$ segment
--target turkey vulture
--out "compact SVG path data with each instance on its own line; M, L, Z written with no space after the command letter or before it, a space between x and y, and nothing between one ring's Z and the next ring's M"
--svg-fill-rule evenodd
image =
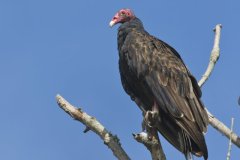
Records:
M149 34L144 28L140 19L138 19L130 9L121 9L115 14L110 23L111 28L114 24L122 23L118 29L118 37L119 67L122 85L125 91L144 113L148 113L150 111L157 111L156 126L155 126L162 135L176 148L184 154L187 159L191 158L191 153L199 157L203 156L205 160L208 158L208 152L203 133L207 131L208 120L208 116L200 99L201 97L201 91L196 80L187 68L177 51L168 44Z

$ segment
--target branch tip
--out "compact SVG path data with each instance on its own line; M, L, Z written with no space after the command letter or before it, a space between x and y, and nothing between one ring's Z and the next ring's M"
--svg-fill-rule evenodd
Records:
M217 24L213 30L215 33L216 31L217 27L218 28L222 29L222 24Z
M56 99L59 106L62 109L67 113L74 119L77 120L86 126L86 128L84 131L84 133L88 132L90 130L97 134L112 151L112 152L117 159L122 160L130 160L129 156L127 154L121 146L121 145L118 138L114 134L114 136L108 131L105 128L102 124L93 117L84 112L83 112L81 108L77 108L72 105L62 97L58 94L57 96L56 94Z
M58 102L60 98L61 100L62 96L59 94L56 95L56 99Z

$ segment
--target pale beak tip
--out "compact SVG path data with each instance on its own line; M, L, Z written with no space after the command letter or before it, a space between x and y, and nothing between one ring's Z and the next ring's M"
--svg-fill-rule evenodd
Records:
M109 26L112 27L114 26L115 22L114 21L110 21Z

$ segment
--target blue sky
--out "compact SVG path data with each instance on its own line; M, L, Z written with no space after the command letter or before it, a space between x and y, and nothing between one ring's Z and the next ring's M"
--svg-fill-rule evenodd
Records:
M221 23L223 27L220 45L221 49L220 59L211 77L203 87L203 100L208 109L230 127L231 116L235 118L234 130L240 135L240 108L237 104L237 100L240 94L239 51L240 33L239 28L240 2L218 0L195 2L189 0L183 1L151 1L142 2L135 0L130 2L124 1L62 0L0 0L0 89L1 104L0 121L0 159L11 160L50 160L83 159L94 160L99 159L110 160L115 159L110 151L94 133L83 134L84 126L73 120L56 105L55 95L59 93L75 106L79 106L85 111L94 116L121 139L121 143L131 158L140 160L151 159L148 151L141 145L134 141L131 134L141 132L141 114L139 110L122 89L118 69L117 36L117 26L111 29L107 25L117 10L127 7L133 9L135 13L144 23L146 30L152 34L167 42L177 49L187 65L196 78L200 79L208 63L209 57L213 42L213 34L212 30L216 24ZM209 159L225 159L228 146L228 140L210 126L206 138L209 151ZM183 159L185 158L161 137L162 144L168 159ZM240 149L233 145L232 152L232 160L239 159Z

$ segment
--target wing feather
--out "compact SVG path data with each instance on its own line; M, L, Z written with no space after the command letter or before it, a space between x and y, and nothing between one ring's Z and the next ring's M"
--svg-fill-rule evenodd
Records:
M138 32L133 32L127 36L126 41L127 48L128 52L127 56L128 65L133 72L139 77L143 77L151 91L152 91L156 99L161 105L162 109L170 113L173 117L179 118L184 117L191 121L196 121L201 129L201 131L205 131L206 125L205 118L201 117L202 113L204 117L203 105L197 101L201 97L196 97L195 93L194 93L192 81L194 77L191 75L181 59L178 53L172 48L165 43L149 35ZM197 96L201 95L198 88L196 92Z

